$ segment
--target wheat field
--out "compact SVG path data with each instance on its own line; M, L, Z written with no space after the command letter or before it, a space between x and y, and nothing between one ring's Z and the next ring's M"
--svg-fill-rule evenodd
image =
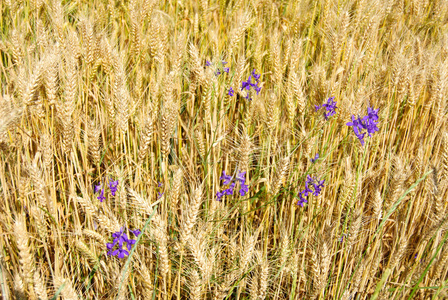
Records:
M448 1L442 0L172 0L72 0L0 0L0 90L0 291L3 299L395 299L448 299L448 217L447 213L448 162Z

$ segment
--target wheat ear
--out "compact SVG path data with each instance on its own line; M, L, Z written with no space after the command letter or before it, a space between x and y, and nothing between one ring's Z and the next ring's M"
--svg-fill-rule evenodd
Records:
M63 299L70 300L77 300L81 299L77 293L70 280L61 276L55 276L53 282L54 280L55 289L57 290L63 286L61 293Z
M19 261L23 276L25 286L32 289L33 276L34 270L34 262L33 258L29 244L29 238L28 233L26 229L26 225L22 217L18 217L15 222L14 227L14 233L16 237L17 247L19 251L19 255L20 257Z
M198 186L195 190L186 214L184 215L183 216L183 221L181 224L181 235L184 240L187 240L190 235L194 225L195 225L197 220L196 220L199 213L199 210L202 203L202 191L203 187L202 185Z
M44 281L43 281L39 271L35 271L34 274L34 289L38 298L42 300L44 300L48 299L47 289L46 289Z

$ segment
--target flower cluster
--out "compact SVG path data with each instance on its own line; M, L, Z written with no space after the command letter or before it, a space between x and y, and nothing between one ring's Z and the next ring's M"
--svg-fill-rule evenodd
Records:
M98 197L96 198L102 202L106 199L105 198L104 193L105 189L101 182L99 185L95 185L94 189L94 193L100 193ZM118 182L119 182L118 180L114 181L111 179L109 179L109 188L113 197L115 194L117 190Z
M223 61L221 62L223 66L222 69L221 69L218 67L215 72L215 76L219 76L220 74L225 73L223 72L229 73L229 68L227 67L223 67L228 63L225 61ZM213 65L213 63L207 60L206 62L206 66L208 67Z
M315 109L317 112L320 108L325 107L326 109L326 113L324 113L324 116L327 121L328 119L328 117L332 116L336 113L335 110L337 107L336 108L336 103L337 102L333 101L335 97L329 97L331 98L327 99L327 102L320 106L315 105Z
M304 203L308 202L306 198L303 197L308 197L309 193L311 193L315 196L319 195L324 185L324 180L319 181L315 179L308 175L305 184L305 188L303 191L299 192L299 197L300 199L297 204L303 207ZM311 184L314 188L314 192L310 187Z
M222 191L217 192L216 197L217 195L218 201L221 201L221 198L225 195L232 195L237 182L241 183L240 184L240 191L239 189L240 196L245 196L245 194L249 191L248 187L249 186L245 184L246 179L245 176L246 172L242 172L237 175L235 181L234 179L232 183L232 176L228 175L226 175L225 171L223 171L223 175L219 179L224 180L223 184L227 186L230 182L230 187Z
M245 82L243 80L241 90L247 89L247 94L245 98L249 100L253 100L252 99L250 96L250 89L252 88L256 91L257 95L258 95L261 89L262 88L258 86L259 82L260 74L256 74L254 69L251 74ZM252 83L251 81L253 76L256 82Z
M122 227L119 232L116 232L112 234L113 239L114 237L113 243L107 243L106 246L109 251L107 254L111 256L117 256L118 258L122 258L126 255L129 255L129 252L134 244L135 244L136 240L132 239L129 239L127 235L124 231L125 227ZM142 232L138 229L134 229L136 230L129 230L136 236L137 236ZM122 248L124 243L126 243L126 246L127 250ZM114 250L113 248L117 245L118 243L118 248Z
M363 146L364 144L364 140L365 132L361 133L362 130L366 130L370 138L371 134L378 131L379 130L377 126L378 122L378 110L380 109L375 109L368 107L368 114L362 118L360 118L359 115L357 120L353 114L352 117L352 122L347 123L346 125L352 127L356 135L360 141Z

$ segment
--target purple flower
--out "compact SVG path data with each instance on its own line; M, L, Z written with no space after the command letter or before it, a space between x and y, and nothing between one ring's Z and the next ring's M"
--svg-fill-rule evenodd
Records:
M319 154L317 153L314 158L311 159L311 162L314 163L316 162L319 157Z
M218 68L215 73L215 76L219 76L221 73L221 72Z
M256 74L255 71L255 70L254 68L251 74L258 83L260 76L260 74Z
M337 107L336 108L336 103L337 102L333 101L335 97L331 97L327 99L327 102L320 106L315 106L316 111L318 111L320 108L325 107L326 109L326 113L324 113L324 116L327 121L328 119L328 117L332 116L336 113L335 110Z
M228 92L229 97L230 96L234 96L234 91L232 87L231 86Z
M307 204L307 200L301 196L300 192L299 194L300 199L297 204L298 206L299 204L302 208L306 202Z
M243 81L242 83L242 87L241 90L247 89L249 92L251 85L252 87L251 78L251 74L246 82Z
M307 203L307 199L303 197L308 197L311 192L314 196L318 196L321 192L325 180L318 181L310 176L308 174L306 182L305 183L305 189L299 192L299 199L300 199L297 204L303 207L304 203ZM314 189L314 192L310 187L311 185Z
M210 61L206 60L206 66L211 66L212 64Z
M223 184L226 185L230 183L232 178L230 175L226 175L225 171L223 171L222 175L223 174L220 178L222 180L224 180Z
M359 131L359 129L357 129L361 126L362 127L361 123L360 125L359 117L357 120L353 114L351 117L352 118L352 122L350 122L346 123L347 126L352 127L355 132L356 135Z
M136 230L131 231L133 230L129 230L136 236L140 235L141 231L138 229L134 229Z
M133 239L129 239L125 232L124 231L125 227L122 227L119 231L112 234L113 239L114 237L113 243L107 243L106 246L109 251L108 250L108 255L113 256L117 256L118 258L122 258L129 254L129 252L134 244L137 242ZM134 235L138 236L141 232L139 229L137 229L133 231L131 229L131 231ZM126 246L127 250L123 249L123 246L126 242ZM114 250L114 248L118 243L118 248Z
M158 182L158 187L160 187L164 184L162 182Z
M361 131L366 130L370 138L374 132L380 131L377 126L378 122L376 122L378 119L378 110L380 109L375 109L368 107L367 111L367 115L362 118L358 117L357 120L353 114L351 117L353 122L349 122L345 125L352 127L356 136L357 136L363 146L364 146L364 140L365 133L361 133Z
M235 182L232 182L229 188L225 190L224 189L224 193L228 195L232 195L233 193L234 188L236 184Z
M254 88L256 92L257 96L261 90L261 87L260 87L256 85Z
M233 195L234 190L237 183L239 182L240 184L240 188L239 192L241 196L243 196L249 191L248 187L249 186L245 184L246 178L245 179L246 172L238 172L235 179L233 181L231 176L225 174L225 171L223 171L223 176L220 177L221 180L224 180L223 184L229 184L230 182L230 186L226 189L222 191L216 192L217 200L221 202L221 198L225 195Z
M105 199L104 193L104 189L102 189L99 196L96 198L101 201L99 202L103 202Z
M238 174L236 177L236 179L242 183L243 184L244 184L246 179L245 177L246 171L239 173Z
M217 200L220 201L221 201L223 196L224 196L224 192L218 191L216 195L217 196Z
M123 249L118 249L119 253L118 254L118 258L123 258L128 255L129 255L129 252Z
M158 192L158 198L157 196L158 199L161 198L164 193Z
M222 61L222 65L224 65L228 63L226 61Z
M116 190L117 192L118 180L114 181L113 182L110 178L109 180L109 187L111 191L112 196L115 196Z
M245 194L249 191L248 186L248 185L243 184L245 183L241 183L241 187L239 191L240 195L241 196L245 196Z
M228 67L224 67L223 70L223 72L229 73L229 68Z
M379 108L375 110L375 109L368 107L368 117L370 120L377 121L378 119L378 114Z
M94 193L96 193L100 191L101 191L101 182L99 185L95 185L94 188Z

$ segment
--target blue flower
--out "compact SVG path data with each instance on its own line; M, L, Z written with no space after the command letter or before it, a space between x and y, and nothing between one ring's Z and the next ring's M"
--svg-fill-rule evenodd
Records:
M362 118L358 116L357 120L354 115L351 116L352 122L345 123L346 125L353 128L355 134L358 138L362 145L364 146L364 140L365 133L361 133L361 131L366 130L370 138L374 132L380 131L377 126L378 122L376 122L378 119L378 110L380 109L375 109L368 107L367 111L367 115Z
M230 96L234 96L234 91L232 87L231 86L228 92L229 97Z
M236 179L240 181L243 185L244 184L246 179L245 177L246 171L239 173L238 174L236 177Z
M255 70L254 68L251 74L258 83L260 76L260 74L256 74L255 71Z
M230 183L232 178L230 175L226 175L225 171L223 171L222 175L223 174L220 178L222 180L224 180L223 184L226 185Z
M123 258L128 255L129 255L129 252L123 249L118 249L119 252L117 256L119 258Z
M102 189L99 196L96 198L101 201L99 202L103 202L105 199L104 193L104 189Z
M117 192L118 180L114 181L113 182L110 178L109 180L109 187L111 191L112 196L115 196L116 190Z
M223 196L224 196L224 192L218 191L216 194L218 202L219 201L221 201Z
M131 231L133 230L129 230L136 236L140 235L141 231L138 229L134 229L136 230Z
M100 191L101 191L101 185L102 187L101 182L99 185L95 185L94 188L94 193L96 193Z
M129 237L124 232L125 227L122 227L119 232L116 232L112 234L113 239L114 237L113 243L107 243L106 246L108 250L109 250L107 254L111 256L117 256L118 258L122 258L127 255L129 255L129 252L134 244L136 243L136 240L132 239L127 238ZM134 230L130 230L134 235L138 236L141 232L138 228ZM123 249L123 246L126 242L126 246L127 250ZM113 251L114 247L118 244L118 248L114 250Z
M241 183L241 187L239 191L240 195L241 196L245 196L245 194L249 191L248 186L248 185L243 184L245 183Z
M251 74L245 83L243 80L242 85L241 91L242 90L247 89L249 92L251 85L252 87L251 78Z
M248 185L245 184L246 180L245 176L247 172L238 172L235 179L233 180L231 176L225 174L225 171L223 171L223 175L219 179L224 180L223 184L229 184L230 182L230 186L226 189L222 191L216 192L217 200L220 201L224 195L233 195L234 190L237 183L239 182L240 184L240 188L239 192L241 196L244 196L249 190Z
M332 116L336 113L335 110L337 107L336 108L336 103L337 102L333 101L335 97L331 97L327 99L327 103L322 104L324 105L318 106L316 104L315 108L317 112L320 108L325 107L326 109L326 113L324 113L324 116L327 121L328 119L328 117Z
M321 192L325 180L318 181L310 176L308 174L307 179L305 182L305 189L299 192L299 200L297 204L303 207L304 203L307 203L307 199L303 197L308 197L311 192L314 196L318 196ZM314 192L310 187L312 186L314 188Z

